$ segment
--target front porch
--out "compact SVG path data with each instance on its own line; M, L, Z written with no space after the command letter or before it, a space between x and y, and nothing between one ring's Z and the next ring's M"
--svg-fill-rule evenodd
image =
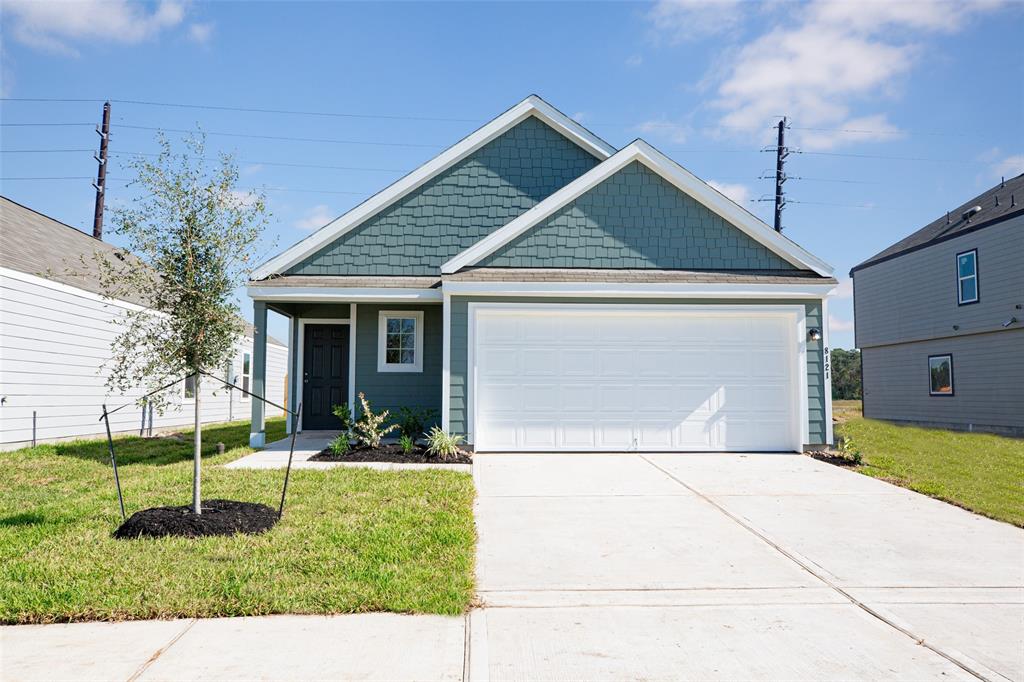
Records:
M440 423L442 396L443 299L438 277L375 277L294 276L253 282L248 289L254 304L253 393L263 396L266 384L266 348L268 312L273 311L288 318L289 356L287 374L287 406L293 410L302 405L300 418L288 416L288 433L297 428L301 436L338 430L340 423L333 413L333 406L347 404L358 414L358 393L364 393L375 413L388 409L395 418L402 407L433 411L436 423ZM264 403L253 399L250 445L258 449L266 446Z

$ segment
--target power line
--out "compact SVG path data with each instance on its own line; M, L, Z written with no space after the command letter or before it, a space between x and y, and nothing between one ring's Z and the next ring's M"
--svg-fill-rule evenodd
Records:
M274 192L291 192L314 193L362 196L368 196L374 192L361 191L363 192L322 189L270 186L262 186L264 187L236 188L237 191L250 193L267 191ZM0 177L0 182L17 181L57 181L92 180L93 176L18 176L16 177ZM108 181L120 182L128 185L136 181L128 178L108 177Z
M241 164L275 166L305 168L339 170L365 171L382 172L405 173L410 172L411 169L399 169L364 167L357 167L317 164L310 164L254 160L234 158L235 162ZM122 152L112 154L112 156L134 156L157 157L159 153L133 152ZM219 159L212 157L200 157L204 161L219 161Z
M261 139L288 141L342 144L374 146L401 147L444 149L446 145L368 141L348 140L324 138L310 138L236 133L220 131L208 131L200 129L183 129L155 127L132 125L121 123L118 128L142 130L160 132L167 132L221 136L238 138Z
M88 152L90 153L94 150L82 148L84 149L0 149L0 154L5 153L79 153Z
M96 125L94 122L74 123L76 122L16 122L12 123L5 122L0 123L0 127L44 127L67 126L87 126L92 127Z

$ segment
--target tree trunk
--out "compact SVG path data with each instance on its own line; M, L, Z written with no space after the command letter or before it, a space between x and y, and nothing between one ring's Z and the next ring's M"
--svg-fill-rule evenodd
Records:
M198 515L201 514L201 432L200 407L200 391L201 375L196 372L194 386L194 471L193 494L193 512Z

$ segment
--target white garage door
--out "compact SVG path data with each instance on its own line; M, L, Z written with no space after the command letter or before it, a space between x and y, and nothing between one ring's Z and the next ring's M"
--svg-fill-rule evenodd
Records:
M802 371L796 334L799 315L793 309L680 307L560 306L480 306L471 309L470 365L472 374L470 430L479 451L623 451L794 450L802 446L799 380Z

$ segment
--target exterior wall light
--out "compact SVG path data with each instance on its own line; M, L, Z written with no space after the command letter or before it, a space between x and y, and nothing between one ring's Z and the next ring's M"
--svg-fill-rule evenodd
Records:
M818 341L822 338L822 334L820 329L816 328L812 328L808 330L808 339L811 341Z

